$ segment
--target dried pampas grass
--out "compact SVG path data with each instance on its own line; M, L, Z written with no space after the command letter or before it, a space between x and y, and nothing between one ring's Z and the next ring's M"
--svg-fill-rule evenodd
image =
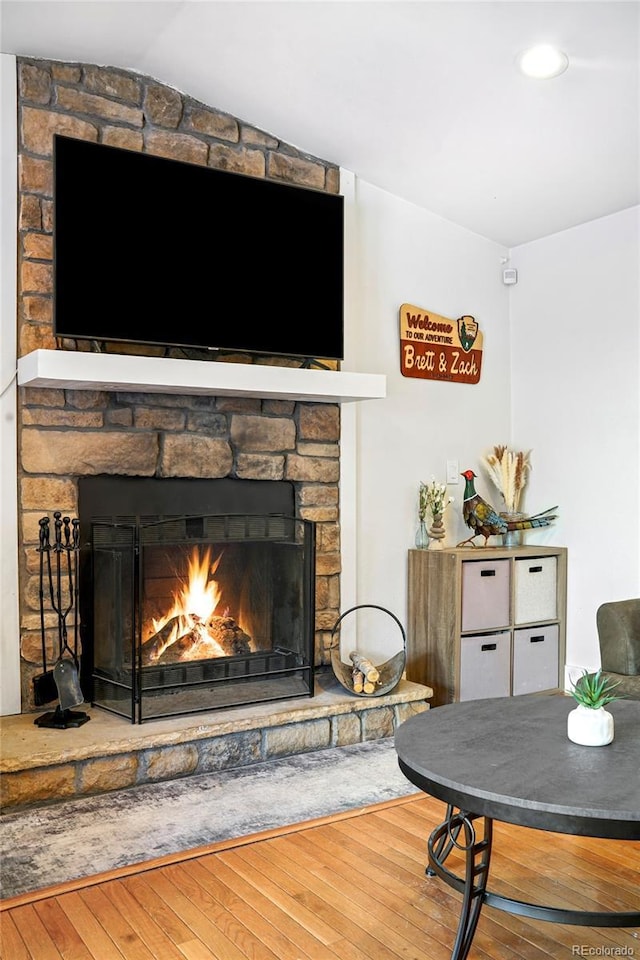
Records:
M493 448L493 453L486 455L484 461L489 477L503 497L506 512L516 514L519 510L519 506L522 493L526 485L530 464L530 452L516 452L511 450L505 445L498 445Z

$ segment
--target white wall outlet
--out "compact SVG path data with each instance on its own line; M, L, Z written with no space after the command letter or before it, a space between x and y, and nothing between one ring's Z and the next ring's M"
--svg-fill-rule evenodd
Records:
M460 475L459 470L459 465L458 460L446 460L446 484L458 484Z

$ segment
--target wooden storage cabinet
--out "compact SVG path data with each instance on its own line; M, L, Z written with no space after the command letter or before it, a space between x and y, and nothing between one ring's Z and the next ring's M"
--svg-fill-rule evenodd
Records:
M434 691L432 706L463 700L551 691L564 688L567 548L529 546L517 548L454 548L439 550L410 550L408 562L407 679L431 686Z

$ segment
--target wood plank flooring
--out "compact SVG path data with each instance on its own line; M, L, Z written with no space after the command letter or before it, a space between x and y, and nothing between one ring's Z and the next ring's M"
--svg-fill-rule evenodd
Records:
M1 960L415 960L449 960L462 898L439 880L425 876L426 838L442 817L444 805L420 795L204 849L0 903ZM490 889L516 898L584 909L640 910L640 844L556 835L495 823ZM640 957L640 929L590 928L527 920L484 907L469 960L544 960L576 957Z

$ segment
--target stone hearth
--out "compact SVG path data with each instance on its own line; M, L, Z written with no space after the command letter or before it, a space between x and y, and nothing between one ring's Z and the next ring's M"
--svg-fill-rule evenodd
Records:
M428 709L432 689L402 679L393 692L379 697L358 697L346 692L329 672L318 673L314 698L257 705L134 725L94 707L83 706L91 721L76 729L56 730L35 727L33 713L0 718L3 749L0 761L2 812L71 798L103 793L138 785L245 766L287 756L393 736L398 725L416 713Z

